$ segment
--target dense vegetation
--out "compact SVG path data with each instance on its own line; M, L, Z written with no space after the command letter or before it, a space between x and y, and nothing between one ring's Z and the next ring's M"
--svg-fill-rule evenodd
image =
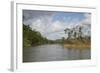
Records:
M30 25L26 26L28 25L23 25L23 47L26 47L38 45L48 43L48 40L44 37L42 36L40 32L33 30L28 26Z
M65 39L63 36L61 39L57 39L54 41L55 40L50 40L45 37L42 36L41 33L35 30L32 30L29 25L23 25L23 46L24 48L27 47L39 45L44 44L52 44L56 43L63 44L65 47L70 48L90 48L91 43L91 39L90 35L84 35L84 32L81 31L85 28L84 27L70 28L72 29L67 28L63 31L65 31L65 34L67 34L67 38Z
M83 32L84 28L88 27L88 26L82 27L82 26L81 27L74 27L74 28L71 28L69 29L69 28L67 28L64 30L65 31L65 35L67 33L68 36L67 39L64 40L64 46L68 48L90 48L91 47L91 36L90 36L90 30L87 29L87 32L86 29L85 30L86 32ZM88 32L87 36L86 34L83 33L85 33ZM90 26L89 26L90 27Z

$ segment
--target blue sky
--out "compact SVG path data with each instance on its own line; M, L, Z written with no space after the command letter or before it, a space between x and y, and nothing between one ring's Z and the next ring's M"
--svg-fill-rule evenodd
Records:
M85 19L84 14L84 13L71 12L66 12L68 13L64 12L58 12L54 17L54 21L58 20L61 21L63 20L66 21L70 22L72 18L73 19L77 19L77 21L79 21Z
M89 13L84 13L80 12L82 13L76 12L63 12L47 11L43 11L27 10L23 10L23 18L24 16L23 21L23 23L26 25L30 25L30 27L34 30L38 31L45 37L52 40L58 39L62 39L60 38L65 37L65 39L67 35L64 33L64 29L68 28L69 26L69 28L73 27L77 25L80 25L84 23L91 24L91 14Z

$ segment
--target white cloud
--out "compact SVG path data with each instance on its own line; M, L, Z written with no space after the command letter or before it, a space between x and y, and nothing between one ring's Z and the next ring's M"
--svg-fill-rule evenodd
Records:
M63 30L65 29L65 25L67 25L63 22L59 21L52 21L53 17L54 16L42 16L44 17L40 16L42 17L37 18L33 20L32 19L32 24L29 26L34 30L39 31L43 36L53 40L56 39L60 39L62 36L63 38L64 32ZM63 32L63 34L62 34L58 32Z
M51 28L52 26L52 31L55 32L63 29L63 26L61 22L59 21L55 21L54 23L53 21Z
M26 21L26 23L29 23L31 28L34 30L39 31L43 36L49 38L47 39L52 39L52 40L56 39L60 39L60 38L68 36L64 33L64 29L68 28L72 28L78 25L91 24L91 15L86 13L87 14L84 14L85 19L81 20L83 21L79 21L76 19L71 19L71 17L66 18L68 19L64 18L63 19L68 21L63 21L57 20L53 21L53 20L55 13L52 14L52 12L49 16L49 14L47 15L42 13L42 15L37 15L39 16L35 18L35 17L32 19ZM72 22L67 22L70 20ZM36 12L35 14L37 14Z
M91 24L91 14L86 13L85 15L84 13L85 19L81 22L84 24Z
M42 24L42 20L40 19L36 19L38 20L34 20L30 26L34 31L35 28L36 31L40 31L42 34L44 32L44 28L45 28Z

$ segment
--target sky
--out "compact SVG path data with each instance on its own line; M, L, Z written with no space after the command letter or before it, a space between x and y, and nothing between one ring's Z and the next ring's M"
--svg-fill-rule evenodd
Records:
M23 10L23 24L28 25L33 29L31 30L34 30L39 31L42 35L43 36L47 38L48 39L52 40L61 39L63 37L67 38L65 37L67 36L64 31L66 28L70 28L74 27L78 25L91 24L91 15L90 13L86 13L82 12L81 13L77 12L68 12L52 11L46 11L30 10Z

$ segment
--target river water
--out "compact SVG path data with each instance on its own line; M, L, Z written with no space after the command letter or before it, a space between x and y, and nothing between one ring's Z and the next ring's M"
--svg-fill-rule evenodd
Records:
M51 61L57 61L72 60L77 60L90 59L91 57L91 50L89 49L74 49L64 48L62 45L58 44L45 44L47 45L42 45L29 48L24 48L23 51L23 62L36 62Z

